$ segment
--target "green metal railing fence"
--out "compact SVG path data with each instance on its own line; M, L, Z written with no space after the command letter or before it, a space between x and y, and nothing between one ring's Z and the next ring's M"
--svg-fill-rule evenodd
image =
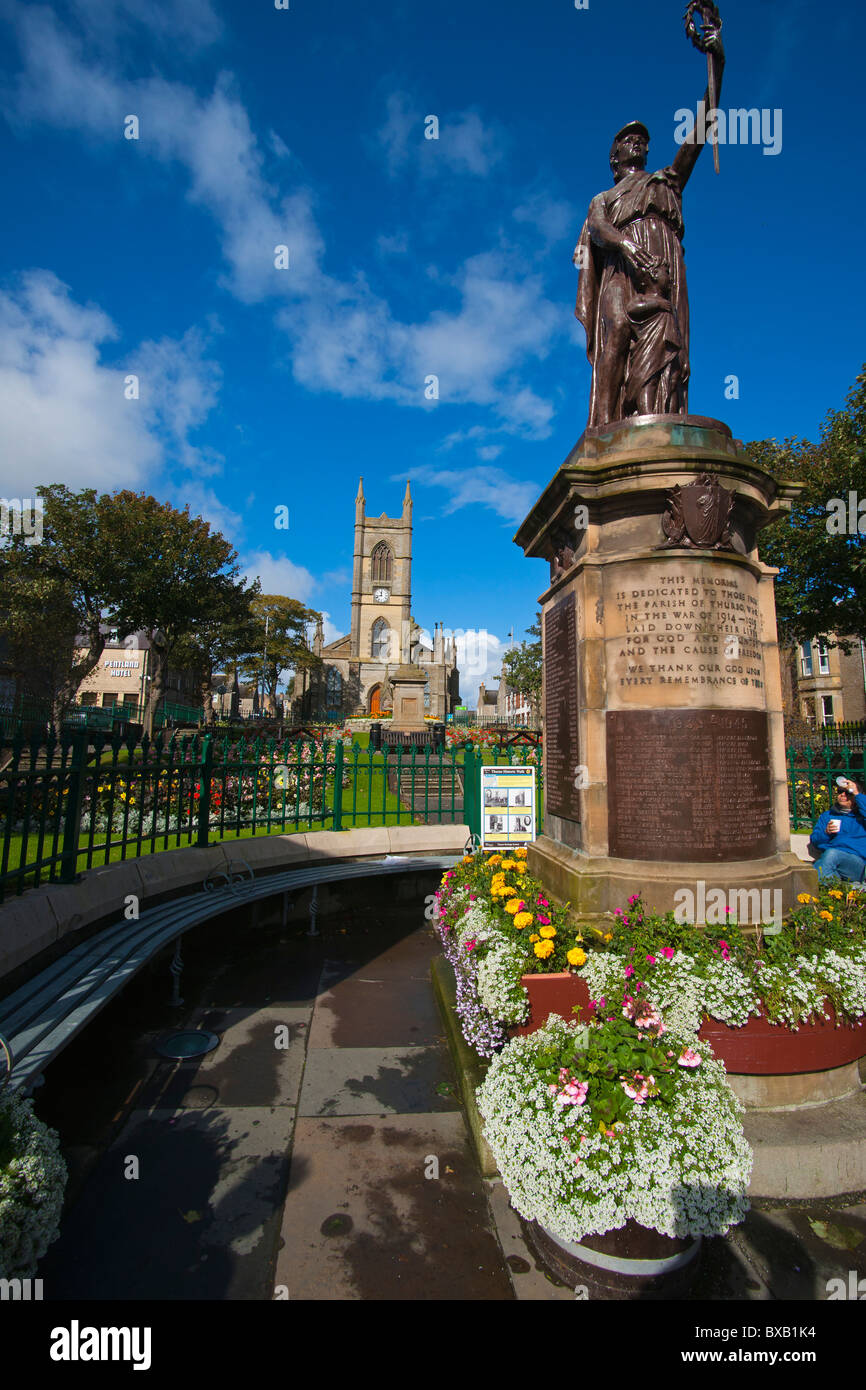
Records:
M810 829L820 814L834 804L834 783L838 776L855 779L861 786L866 785L864 770L864 751L862 747L844 745L839 747L828 745L822 749L804 744L790 746L787 751L788 785L791 826L796 831Z
M466 823L475 835L481 830L479 771L482 762L536 767L539 817L543 793L541 748L484 749L391 748L380 751L339 740L234 739L195 734L160 735L139 742L96 730L65 731L59 740L0 742L0 898L43 882L72 882L81 871L117 860L186 845L206 846L220 839L259 834L420 823Z

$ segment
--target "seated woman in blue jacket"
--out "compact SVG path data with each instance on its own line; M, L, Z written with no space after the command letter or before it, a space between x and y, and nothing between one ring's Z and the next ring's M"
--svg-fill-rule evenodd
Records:
M820 880L837 877L856 882L863 881L866 874L866 796L860 793L856 781L837 779L836 806L820 816L811 834L808 849L816 861L815 865Z

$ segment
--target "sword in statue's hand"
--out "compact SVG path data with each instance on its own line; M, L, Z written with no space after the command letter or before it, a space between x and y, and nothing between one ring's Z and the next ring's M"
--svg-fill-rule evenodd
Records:
M722 25L721 17L717 6L710 0L690 0L684 16L686 34L696 48L706 54L708 75L708 91L711 111L716 112L717 98L714 61L710 48L710 42L719 36ZM712 144L715 173L720 173L718 146L718 124L714 119ZM697 27L696 16L701 22L701 29Z

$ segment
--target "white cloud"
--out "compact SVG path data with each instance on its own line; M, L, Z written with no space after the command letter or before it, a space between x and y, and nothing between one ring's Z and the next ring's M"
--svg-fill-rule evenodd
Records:
M125 82L100 61L88 61L83 45L47 9L20 7L14 11L24 62L11 103L11 118L83 130L104 141L118 141L125 114L139 115L141 138L130 154L179 164L189 175L188 198L209 211L219 227L228 273L224 285L242 301L283 300L276 320L286 335L295 379L310 390L331 392L347 398L391 401L428 410L440 407L425 398L424 379L432 373L440 378L440 403L485 405L498 413L503 428L538 439L549 435L553 406L522 385L514 376L527 361L545 356L561 325L561 311L545 297L540 278L517 271L505 252L487 252L469 259L454 276L438 276L456 303L416 323L401 322L361 276L341 282L323 272L325 244L317 223L312 192L299 184L283 195L264 178L264 157L229 74L219 74L211 95L200 96L188 86L154 77ZM420 145L427 147L426 161L482 175L498 158L496 139L472 111L441 125L439 142L423 140L423 112L419 124ZM412 113L407 98L398 93L390 99L382 143L389 161L399 163L409 150ZM274 268L274 247L289 246L289 269Z
M497 688L503 654L508 646L507 642L484 629L462 630L457 628L454 633L457 649L457 663L460 674L460 686L461 702L473 709L477 706L478 688L483 680L487 691ZM446 640L452 635L451 630L445 629Z
M486 506L507 521L517 523L524 519L537 497L539 487L534 483L515 480L499 469L481 466L457 470L438 470L429 465L413 469L412 481L426 486L443 488L449 495L443 513L449 515L466 506Z
M447 172L485 177L502 157L504 140L500 132L489 124L485 125L477 111L470 110L451 116L425 110L404 91L396 91L387 98L385 121L376 134L375 143L382 152L389 175L395 177L410 165L421 177L430 178ZM427 116L438 116L438 139L427 138Z
M196 481L191 481L174 486L169 485L170 499L173 505L179 508L189 505L190 514L195 517L199 517L210 524L212 528L231 540L233 534L242 526L242 519L238 514L222 503L213 490Z
M173 452L183 466L201 472L216 472L223 464L222 456L189 444L188 435L203 423L217 402L222 376L219 364L205 357L206 340L199 329L189 329L181 340L166 339L144 342L130 357L128 365L139 376L141 407L149 423L171 442Z
M311 572L302 566L296 565L286 557L273 555L264 549L245 556L243 563L246 569L246 577L250 580L260 578L262 591L266 594L278 594L294 598L305 604L318 586L318 582Z
M4 445L0 461L0 487L5 495L31 495L36 485L62 482L73 489L88 487L109 490L137 487L167 465L212 469L218 461L195 447L188 435L202 422L215 403L219 374L216 365L204 356L205 340L195 331L180 339L145 343L118 364L103 361L103 347L119 338L115 325L98 306L80 304L52 272L34 269L17 278L13 288L0 293L0 416L3 420ZM140 373L140 399L126 399L125 378Z
M541 235L547 247L558 242L566 242L573 235L576 242L580 227L579 216L572 204L562 200L557 200L545 193L535 193L526 199L522 204L515 208L512 215L517 222L533 226Z

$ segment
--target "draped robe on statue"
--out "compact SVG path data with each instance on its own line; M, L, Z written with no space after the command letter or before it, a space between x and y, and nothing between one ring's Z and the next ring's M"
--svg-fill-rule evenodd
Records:
M586 330L588 360L594 365L588 425L602 425L637 413L641 392L650 394L649 414L686 412L689 371L689 314L682 240L684 230L679 179L672 165L655 173L633 170L612 188L599 195L608 221L662 264L656 280L635 273L617 250L597 244L592 238L594 211L591 207L578 244L581 249L576 314ZM607 293L618 283L622 289L631 336L622 384L608 420L600 418L596 371L605 333L604 310Z

